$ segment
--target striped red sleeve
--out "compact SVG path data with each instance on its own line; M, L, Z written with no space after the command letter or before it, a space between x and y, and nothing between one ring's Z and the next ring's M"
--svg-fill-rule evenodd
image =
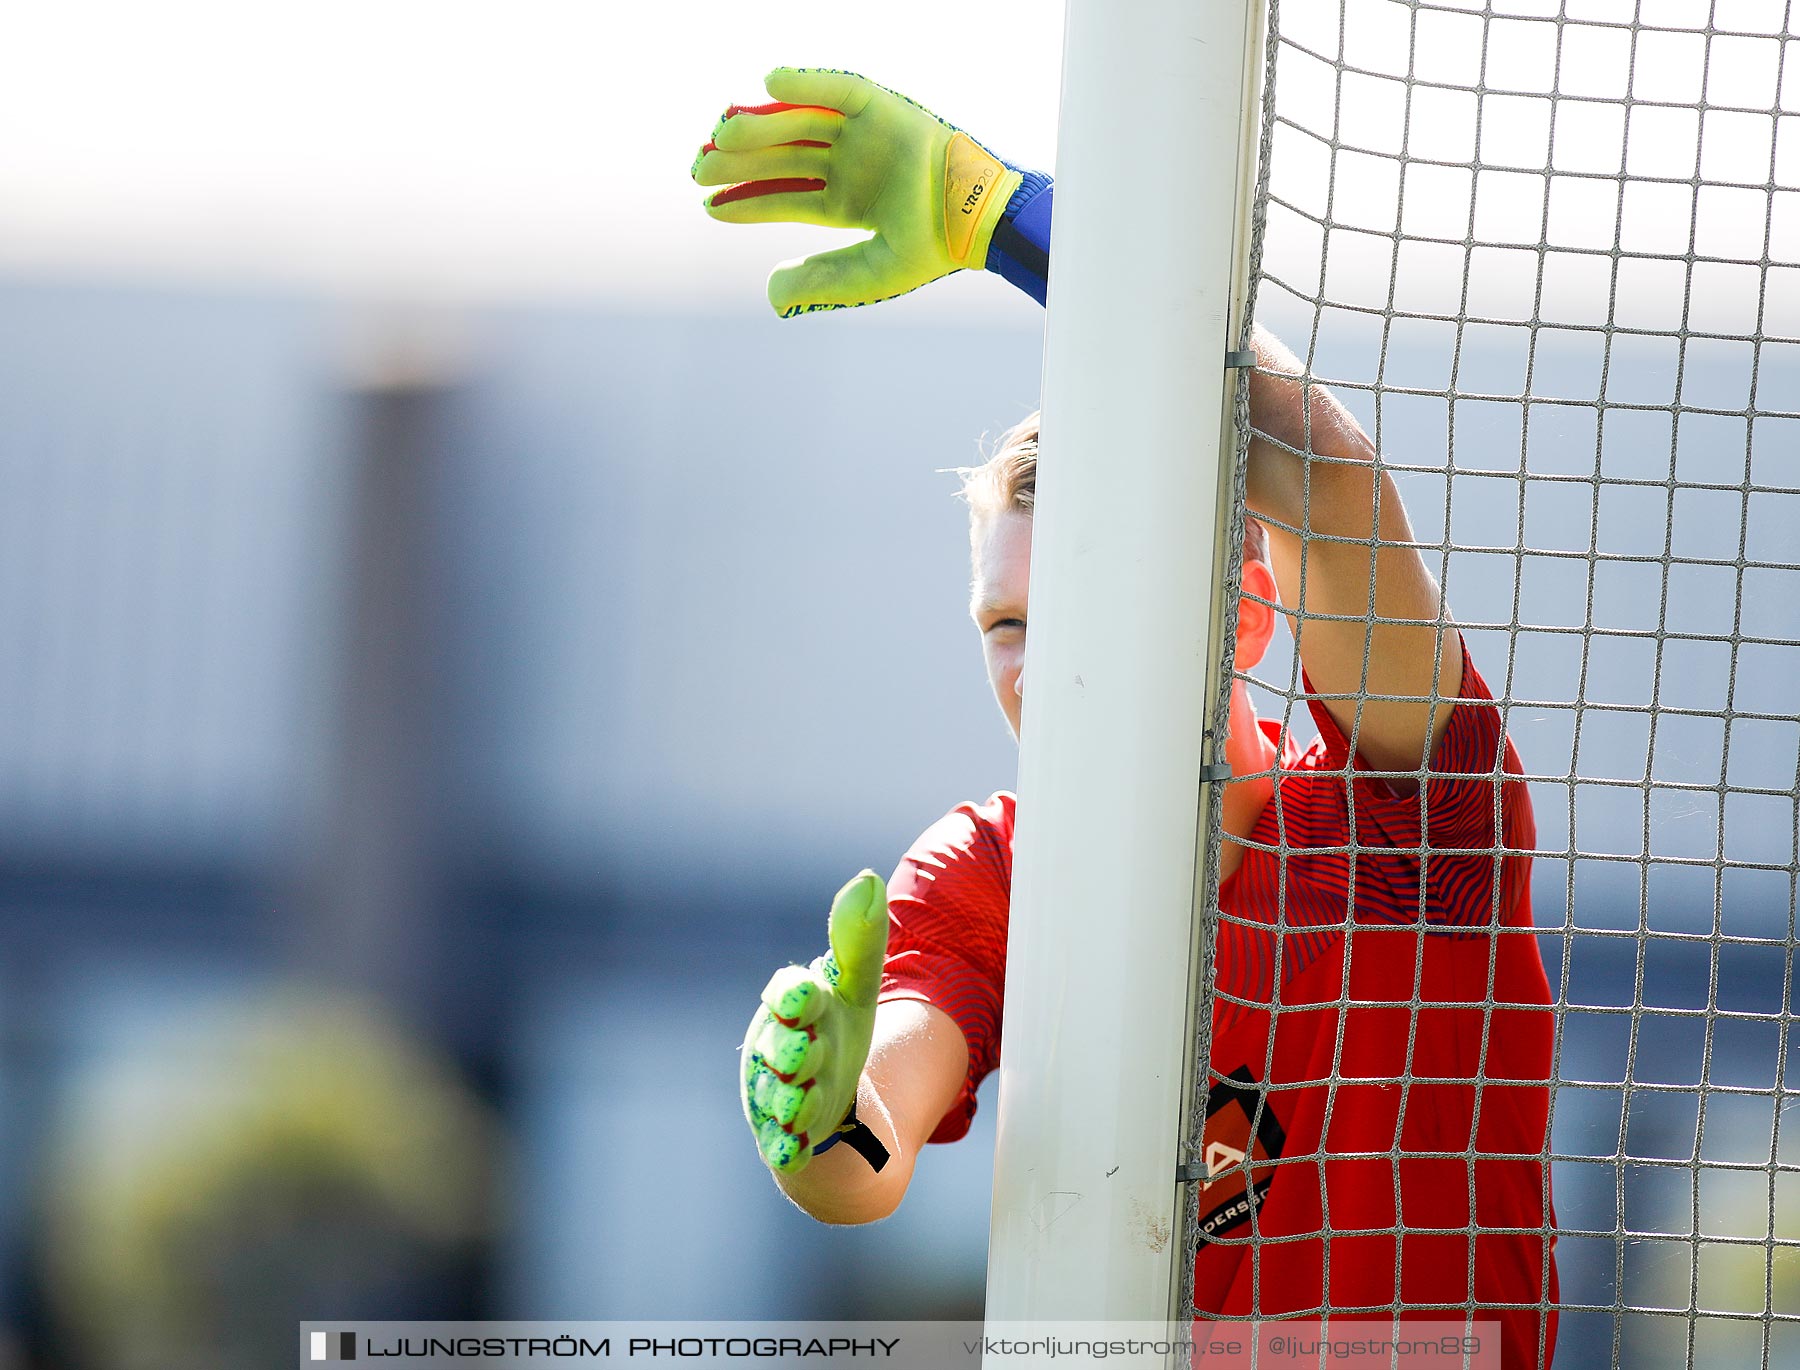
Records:
M975 1110L975 1089L998 1064L1010 883L1014 796L1001 792L982 805L962 804L925 832L901 861L889 884L889 944L880 1001L911 999L929 1003L946 1013L963 1031L969 1050L968 1073L957 1099L928 1140L950 1142L965 1136Z
M1458 701L1431 754L1423 794L1395 794L1384 781L1357 777L1353 788L1357 823L1375 819L1381 831L1380 845L1491 849L1502 843L1496 822L1497 804L1514 802L1509 792L1523 787L1503 782L1506 775L1519 773L1519 761L1504 733L1503 717L1464 643L1462 681ZM1341 767L1349 751L1348 739L1321 700L1307 700L1323 744L1327 767ZM1359 754L1354 760L1355 772L1371 769ZM1313 688L1308 679L1303 686L1310 694Z
M1535 826L1525 782L1515 778L1523 769L1505 729L1502 712L1463 643L1463 672L1458 701L1430 757L1425 783L1418 793L1398 795L1383 781L1357 776L1349 792L1358 847L1415 849L1406 860L1417 876L1418 848L1428 852L1426 907L1433 922L1464 924L1485 922L1492 916L1495 878L1502 876L1501 907L1510 911L1526 873L1520 866L1535 843ZM1311 699L1310 706L1321 735L1328 766L1343 766L1349 743L1323 703ZM1370 769L1359 755L1354 761L1355 772ZM1412 916L1410 910L1396 909L1396 916Z

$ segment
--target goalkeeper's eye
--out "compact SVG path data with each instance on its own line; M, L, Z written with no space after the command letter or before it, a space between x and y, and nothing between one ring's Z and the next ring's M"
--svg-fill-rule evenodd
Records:
M1012 618L996 620L984 630L984 634L991 634L999 631L1015 629L1023 631L1026 626L1024 619Z

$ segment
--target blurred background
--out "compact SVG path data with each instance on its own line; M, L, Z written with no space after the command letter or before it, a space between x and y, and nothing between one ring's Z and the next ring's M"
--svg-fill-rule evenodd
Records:
M641 1317L979 1314L992 1132L945 1151L937 1182L896 1222L859 1232L820 1229L779 1199L746 1140L734 1095L737 1045L768 972L821 951L830 893L864 864L883 870L951 804L1012 785L1015 761L966 616L967 536L951 469L1036 405L1040 313L995 280L888 309L782 324L762 296L769 267L832 236L712 224L687 168L726 103L762 101L761 74L784 61L860 66L971 123L1024 160L1051 159L1061 11L1023 4L956 13L957 31L1018 69L1003 86L970 82L938 41L951 7L899 34L852 6L345 4L293 11L181 0L155 14L125 3L7 13L0 50L0 807L0 1365L41 1367L283 1364L302 1316Z
M197 0L8 9L0 51L0 1074L0 1369L279 1364L301 1317L959 1317L981 1313L992 1140L991 1083L970 1139L934 1152L900 1215L869 1230L818 1227L779 1199L746 1140L733 1093L738 1040L770 969L821 951L829 894L864 864L883 870L951 804L1011 786L1016 762L966 618L966 534L951 469L1036 405L1042 315L998 280L969 275L882 307L780 323L762 299L772 262L839 241L824 231L713 225L686 170L725 103L756 103L768 67L802 61L868 71L1029 165L1053 164L1062 12L1055 4L913 5L906 27L848 5L319 4L299 15ZM1693 1192L1654 1160L1696 1156L1696 1093L1621 1095L1620 1084L1745 1061L1742 1083L1767 1089L1787 1038L1648 1016L1635 1034L1609 1006L1721 1002L1719 979L1758 1012L1785 1006L1793 940L1792 801L1741 797L1722 855L1720 794L1655 791L1650 773L1720 777L1724 727L1647 729L1650 699L1722 709L1745 648L1599 637L1475 633L1489 680L1512 673L1515 733L1532 772L1545 847L1535 889L1547 963L1569 997L1565 1074L1606 1084L1558 1094L1559 1211L1592 1230L1689 1232ZM1579 410L1535 419L1526 482L1517 405L1459 406L1456 478L1446 478L1443 411L1353 387L1439 369L1446 338L1382 339L1356 314L1320 312L1266 289L1264 319L1312 351L1389 453L1418 453L1405 489L1422 537L1501 549L1451 560L1451 599L1468 622L1581 623L1564 562L1522 563L1515 543L1585 552L1597 518L1621 538L1674 524L1676 436L1614 424L1609 448ZM1693 1246L1565 1238L1564 1297L1687 1301ZM1717 623L1735 588L1636 562L1599 586L1592 613ZM1683 536L1776 565L1798 561L1782 505L1745 527L1734 502L1682 518ZM1737 731L1733 784L1792 789L1800 727ZM1714 1098L1713 1146L1774 1147L1774 1097ZM1742 633L1800 639L1800 596L1752 574ZM1790 712L1791 653L1766 647L1734 707ZM1607 382L1580 336L1539 373L1597 401ZM1639 926L1705 939L1722 915L1741 944L1679 947L1644 978ZM1604 469L1669 482L1661 509L1595 502ZM1800 410L1794 362L1765 348L1757 405ZM1566 1320L1568 1355L1611 1355L1613 1318ZM1470 338L1462 359L1516 389L1506 340ZM1676 367L1648 342L1625 370L1651 388ZM1685 373L1731 388L1743 359L1694 357ZM1762 1299L1761 1260L1714 1283ZM1293 675L1279 655L1263 668L1273 714ZM1573 728L1579 691L1617 707ZM1756 1184L1710 1208L1758 1215ZM1655 869L1629 856L1655 849L1701 863Z

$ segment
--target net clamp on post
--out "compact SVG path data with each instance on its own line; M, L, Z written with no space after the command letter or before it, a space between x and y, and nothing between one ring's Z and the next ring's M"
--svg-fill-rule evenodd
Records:
M1200 779L1202 783L1222 783L1231 779L1233 774L1231 765L1227 762L1214 762L1202 766L1200 773Z
M1178 1164L1176 1170L1176 1183L1183 1184L1194 1182L1205 1178L1206 1168L1197 1162L1188 1161Z
M1231 350L1225 354L1225 369L1231 369L1250 368L1256 365L1256 354L1253 349Z

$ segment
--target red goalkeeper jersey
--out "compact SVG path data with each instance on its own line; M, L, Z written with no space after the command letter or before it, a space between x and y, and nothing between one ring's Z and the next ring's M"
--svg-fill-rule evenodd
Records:
M1536 835L1526 786L1496 705L1465 651L1462 690L1419 793L1401 797L1363 771L1328 710L1310 701L1321 739L1305 750L1264 722L1280 749L1273 792L1235 873L1221 887L1212 1045L1195 1287L1197 1314L1240 1317L1324 1311L1424 1318L1500 1320L1505 1370L1549 1365L1557 1317L1538 1308L1557 1296L1545 1135L1554 1020L1529 906L1529 855ZM958 807L919 838L890 881L890 940L881 998L929 1001L958 1022L969 1044L969 1076L931 1140L949 1142L967 1133L978 1084L998 1065L1015 799L1004 793Z

